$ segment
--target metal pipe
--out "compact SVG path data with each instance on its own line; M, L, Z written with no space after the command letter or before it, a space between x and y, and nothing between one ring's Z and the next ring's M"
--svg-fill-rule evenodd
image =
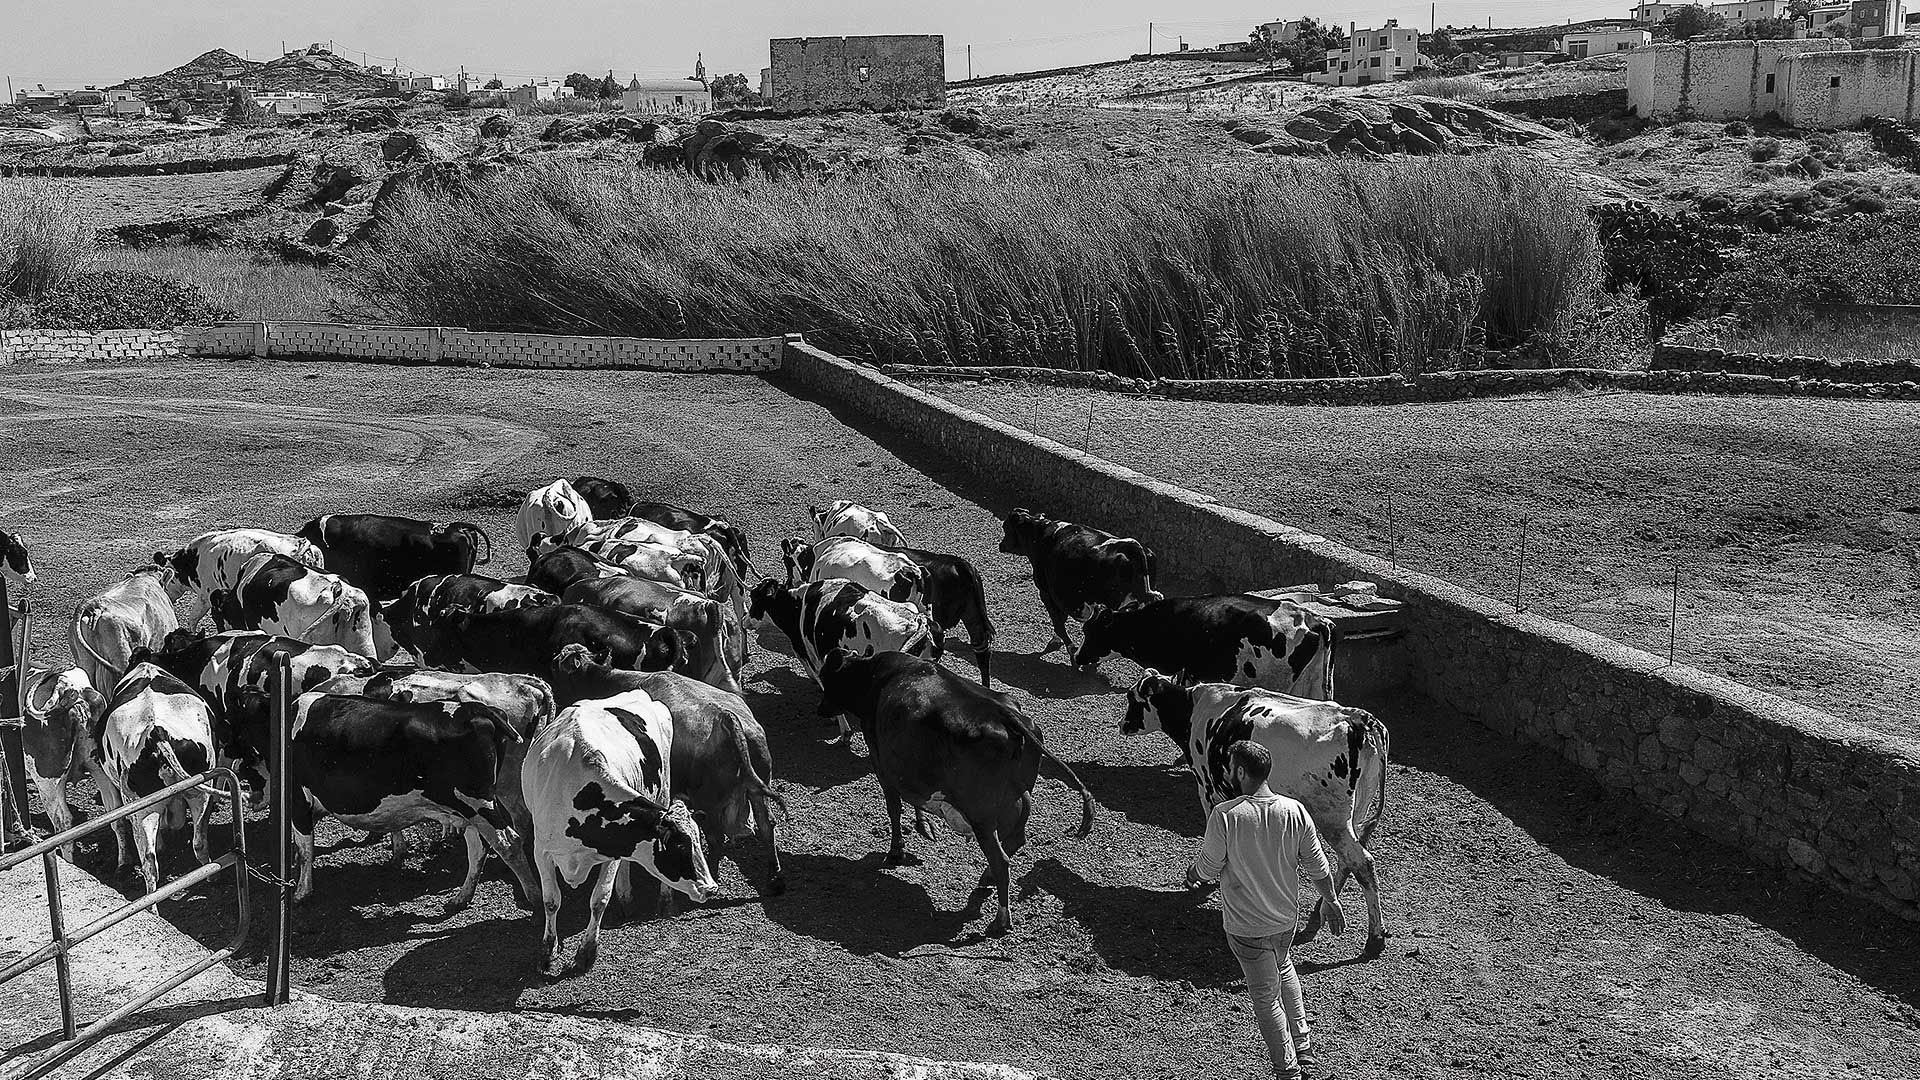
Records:
M209 780L230 776L237 792L238 779L233 770L223 767L190 777L166 788L110 811L104 811L98 815L20 851L0 856L0 872L6 871L43 853L73 842L90 833L192 789Z
M282 653L277 659L271 680L272 700L271 812L274 841L275 893L266 994L268 1005L286 1004L290 996L290 926L292 897L291 864L290 780L288 766L293 683L290 670L290 657Z
M54 958L62 1018L63 1035L70 1040L76 1035L69 956L71 944L65 933L64 908L59 875L59 857L49 850L41 855L47 887L50 929L59 950Z
M137 900L131 901L68 936L68 946L77 945L142 911L149 909L236 865L238 858L234 853L229 853L155 889ZM4 982L55 957L65 950L56 942L41 947L0 971L0 982Z

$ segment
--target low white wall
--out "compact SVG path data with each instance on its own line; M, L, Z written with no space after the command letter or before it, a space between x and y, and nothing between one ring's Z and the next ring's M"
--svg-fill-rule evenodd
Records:
M654 339L485 332L445 327L392 327L300 322L251 322L179 329L179 351L192 356L320 357L408 363L550 368L624 368L672 371L771 371L779 369L785 338L695 339Z
M177 355L176 336L171 330L127 330L87 331L52 329L23 329L19 330L0 330L0 365L24 362L78 362L156 359Z

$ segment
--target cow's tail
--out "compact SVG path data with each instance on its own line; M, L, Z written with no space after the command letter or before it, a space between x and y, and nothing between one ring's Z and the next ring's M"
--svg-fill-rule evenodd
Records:
M1379 776L1373 805L1369 817L1361 827L1360 838L1363 847L1368 845L1384 813L1385 806L1388 769L1390 754L1390 733L1385 724L1368 712L1366 723L1369 733L1377 737L1379 746Z
M756 794L778 807L782 814L791 817L791 813L783 797L771 788L770 778L762 778L754 766L750 743L737 719L729 717L735 749L746 775L751 794Z
M157 747L165 765L162 778L170 786L186 780L195 774L188 772L178 757L171 741L171 736L158 740ZM230 793L215 786L210 782L199 784L199 789L217 798L230 798Z
M1094 820L1094 802L1089 789L1071 768L1048 749L1022 713L1016 708L1009 707L1008 714L1014 718L1014 724L1026 738L1034 743L1044 760L1048 761L1065 773L1071 784L1080 794L1082 801L1082 817L1078 830L1074 835L1076 839L1084 838L1090 834Z
M78 653L83 650L101 672L111 675L117 671L122 675L128 669L102 655L92 642L90 632L100 621L101 613L98 608L88 604L77 611L70 629L70 642L78 660ZM113 675L113 681L117 681L120 675ZM111 686L105 691L111 696Z
M477 559L476 565L484 565L490 563L491 555L491 541L487 533L478 525L468 522L452 522L443 526L444 531L465 534L472 538L477 551L484 551Z

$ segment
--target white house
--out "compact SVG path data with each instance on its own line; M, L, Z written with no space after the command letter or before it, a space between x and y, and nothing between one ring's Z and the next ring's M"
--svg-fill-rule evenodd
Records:
M510 104L530 105L541 102L549 102L576 96L574 88L549 79L542 79L508 89L506 94Z
M1711 13L1721 15L1730 26L1780 18L1786 14L1786 3L1782 0L1728 0L1701 5ZM1673 12L1690 4L1669 2L1662 0L1642 0L1633 8L1633 16L1636 22L1646 25L1662 23Z
M1578 59L1610 53L1623 52L1652 44L1652 31L1645 28L1602 28L1563 35L1553 43L1555 50Z
M1327 54L1327 70L1323 73L1308 73L1308 81L1346 86L1386 82L1406 75L1416 68L1428 66L1428 61L1418 52L1419 36L1417 30L1399 27L1397 20L1388 20L1383 28L1354 31L1345 49L1329 50Z
M713 108L712 94L705 83L694 79L641 80L635 77L621 95L621 109L626 113L649 115L698 115L711 112Z
M1277 43L1288 43L1298 39L1303 22L1302 20L1285 20L1261 24L1260 29L1273 41Z
M108 115L118 118L135 118L147 116L150 111L149 106L130 89L114 89L108 91L106 104Z
M256 92L252 94L254 101L267 111L279 116L301 116L322 112L327 108L328 100L323 94L309 92Z

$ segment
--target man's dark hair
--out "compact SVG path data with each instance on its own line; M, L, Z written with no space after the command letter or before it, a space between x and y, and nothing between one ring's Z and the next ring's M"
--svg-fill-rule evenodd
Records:
M1272 762L1271 755L1266 748L1251 740L1239 740L1229 745L1227 752L1232 763L1236 767L1243 770L1257 782L1265 782L1270 775Z

